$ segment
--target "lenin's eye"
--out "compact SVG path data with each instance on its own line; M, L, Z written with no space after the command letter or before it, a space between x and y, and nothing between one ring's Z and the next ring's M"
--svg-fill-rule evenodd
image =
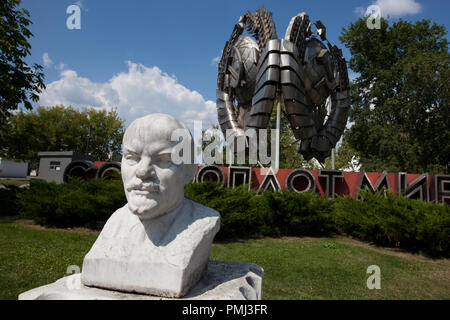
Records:
M167 168L171 166L173 164L171 160L171 155L169 154L165 154L157 157L154 161L157 166L161 168Z
M125 159L127 164L130 165L135 165L140 161L140 157L138 155L132 154L127 154L126 156L125 154Z

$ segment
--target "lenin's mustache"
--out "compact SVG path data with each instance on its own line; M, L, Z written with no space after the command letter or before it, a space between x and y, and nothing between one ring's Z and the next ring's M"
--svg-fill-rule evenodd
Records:
M133 180L126 186L126 190L129 192L134 190L143 191L147 191L153 193L159 193L160 191L160 185L154 182L145 182L137 180Z

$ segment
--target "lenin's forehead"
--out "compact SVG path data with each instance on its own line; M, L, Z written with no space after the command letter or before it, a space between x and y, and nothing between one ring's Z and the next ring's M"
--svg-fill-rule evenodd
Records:
M136 151L141 151L145 146L159 144L162 148L163 146L172 147L177 143L170 140L175 129L184 129L181 123L176 120L176 119L166 115L152 115L135 120L129 127L124 134L123 143L124 148L134 149Z

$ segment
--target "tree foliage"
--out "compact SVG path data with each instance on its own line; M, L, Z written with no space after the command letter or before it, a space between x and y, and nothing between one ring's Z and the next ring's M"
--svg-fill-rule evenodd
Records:
M26 9L19 9L20 0L2 0L0 3L0 124L4 122L9 114L9 110L16 110L22 102L27 110L32 108L30 100L34 101L38 101L38 95L45 86L43 80L42 66L36 64L29 66L24 60L26 56L30 55L30 51L31 47L28 41L33 35L27 27L32 23L28 18L30 15Z
M349 120L355 123L343 138L359 153L362 168L369 171L387 170L392 171L425 172L445 172L450 156L450 122L449 99L449 68L450 56L448 50L448 42L445 36L447 32L445 27L433 23L429 20L424 20L413 23L401 20L390 24L383 18L381 22L381 29L368 29L363 18L343 29L340 39L350 51L352 56L349 63L350 68L359 75L352 84L352 106Z
M0 141L2 141L0 156L15 159L30 160L33 168L37 168L38 158L37 153L41 151L68 151L72 150L81 153L86 153L90 125L93 127L89 145L89 158L93 160L104 161L110 160L111 154L120 153L122 139L124 131L123 126L124 120L120 119L115 110L109 111L87 108L79 111L70 107L57 106L52 108L38 107L36 111L30 112L20 111L8 118L7 127L7 132L0 133Z
M335 170L342 170L359 171L359 158L358 154L349 144L346 140L343 140L342 143L337 145L335 151ZM325 160L324 165L326 169L332 169L332 158L330 157Z

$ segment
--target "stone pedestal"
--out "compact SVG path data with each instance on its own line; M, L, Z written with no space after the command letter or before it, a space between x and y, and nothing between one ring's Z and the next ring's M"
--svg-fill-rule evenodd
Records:
M199 282L182 298L164 298L164 297L132 293L128 293L86 286L81 283L81 274L77 274L62 278L51 284L43 286L30 290L19 295L19 300L160 300L164 299L175 300L257 300L261 299L262 293L263 269L254 263L236 262L209 261L206 272Z

